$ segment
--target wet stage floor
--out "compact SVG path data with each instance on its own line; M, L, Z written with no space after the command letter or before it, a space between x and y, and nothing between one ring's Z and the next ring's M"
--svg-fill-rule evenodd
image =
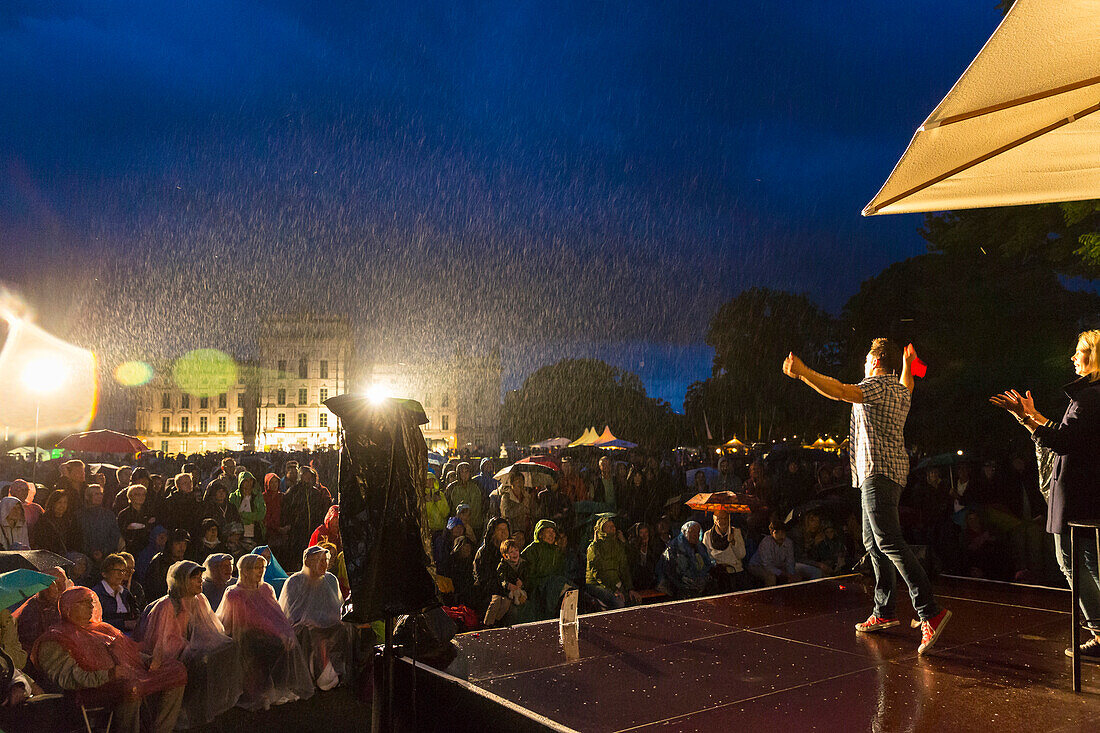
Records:
M1064 654L1068 638L1068 592L945 578L936 583L940 602L955 614L934 649L922 657L916 654L920 631L909 626L913 613L906 596L898 602L902 625L873 635L856 633L852 625L866 618L871 607L869 582L857 575L765 590L581 616L578 637L563 644L557 621L463 635L456 639L467 657L472 694L491 693L554 723L553 728L583 731L913 731L980 731L987 733L1018 731L1100 731L1100 666L1083 665L1084 692L1075 695L1070 689L1070 661Z

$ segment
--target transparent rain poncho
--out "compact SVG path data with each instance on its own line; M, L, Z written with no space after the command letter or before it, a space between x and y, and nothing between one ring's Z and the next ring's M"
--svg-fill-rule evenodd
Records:
M242 657L244 693L238 705L249 710L266 709L272 705L310 697L314 690L313 680L293 627L277 602L273 588L266 581L250 587L244 577L246 568L265 561L258 555L245 555L238 562L242 577L240 581L226 590L216 614L227 632L239 644Z
M352 642L352 627L341 621L342 598L337 578L331 572L314 578L307 569L291 575L284 584L279 600L280 605L295 630L297 638L308 661L312 675L322 689L328 689L336 683L331 677L332 673L341 677L345 675ZM331 664L331 670L326 669Z
M190 727L206 724L236 704L242 693L242 678L240 654L237 643L225 633L225 629L202 594L190 595L187 590L188 578L203 567L189 561L181 561L172 565L168 574L168 594L154 603L137 634L143 650L157 659L179 659L187 667L188 679L182 711L176 727Z

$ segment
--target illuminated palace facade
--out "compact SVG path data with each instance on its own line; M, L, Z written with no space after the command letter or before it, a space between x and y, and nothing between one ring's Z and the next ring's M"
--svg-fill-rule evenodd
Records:
M423 404L430 421L422 430L431 449L490 449L500 444L499 431L501 375L499 350L486 357L457 355L451 359L416 363L359 359L360 369L353 369L351 329L345 319L328 316L299 315L267 318L257 339L259 359L237 363L236 382L199 395L188 392L173 381L171 365L159 365L152 380L137 394L136 428L139 436L150 448L170 453L194 453L224 450L293 450L332 447L338 445L338 420L321 404L331 396L351 391L415 398Z

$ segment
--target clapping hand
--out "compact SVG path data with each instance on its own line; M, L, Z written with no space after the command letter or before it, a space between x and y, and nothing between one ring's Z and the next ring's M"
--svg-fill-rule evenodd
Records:
M1016 419L1022 421L1029 416L1033 416L1037 414L1032 396L1029 390L1023 396L1017 390L1009 390L988 399L991 403L1013 414Z

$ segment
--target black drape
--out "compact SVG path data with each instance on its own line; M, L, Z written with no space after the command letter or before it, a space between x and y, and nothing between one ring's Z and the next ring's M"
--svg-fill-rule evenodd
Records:
M414 401L390 399L378 404L358 395L342 394L324 403L343 423L339 470L340 528L353 608L346 616L346 620L359 623L416 612L439 603L435 582L429 570L430 557L426 539L422 500L426 483L427 447L418 426L427 422L422 407Z

